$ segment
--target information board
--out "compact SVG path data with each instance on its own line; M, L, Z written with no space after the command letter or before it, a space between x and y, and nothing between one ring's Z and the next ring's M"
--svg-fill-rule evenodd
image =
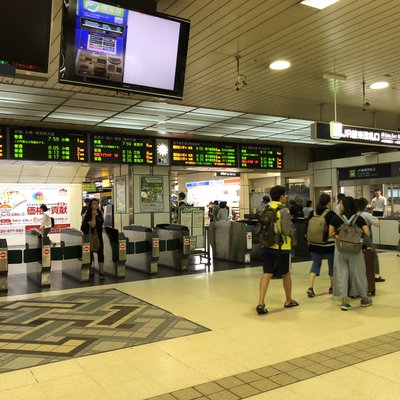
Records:
M283 169L283 149L279 147L271 147L252 145L240 145L239 162L239 167L244 168L250 168L273 169Z
M6 159L7 157L7 150L6 142L7 144L6 137L5 129L4 131L1 127L0 129L0 159Z
M195 166L218 167L237 167L237 149L236 145L227 143L208 143L204 142L172 140L171 142L172 154L172 160L171 165L176 166Z
M10 158L18 160L60 161L81 162L87 162L87 150L86 135L83 133L74 133L55 131L24 129L10 129L10 141L11 151Z
M127 135L102 135L91 135L91 154L90 161L96 163L130 164L153 165L154 163L154 140L151 138L139 138Z

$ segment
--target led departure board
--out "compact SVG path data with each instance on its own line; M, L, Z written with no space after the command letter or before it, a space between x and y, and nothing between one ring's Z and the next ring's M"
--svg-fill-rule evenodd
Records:
M74 133L55 131L24 129L11 129L10 132L11 159L22 160L57 161L83 162L87 162L87 146L85 133Z
M0 159L5 159L7 158L6 149L6 134L4 129L0 128Z
M239 167L244 168L276 169L283 169L283 149L279 147L271 147L252 145L240 145L240 154Z
M188 141L171 140L172 154L172 160L171 165L176 166L196 166L219 167L237 167L237 156L236 158L237 150L236 145L227 143L211 143Z
M139 138L126 135L102 135L91 135L91 162L100 163L126 164L153 165L154 163L154 140L150 138Z

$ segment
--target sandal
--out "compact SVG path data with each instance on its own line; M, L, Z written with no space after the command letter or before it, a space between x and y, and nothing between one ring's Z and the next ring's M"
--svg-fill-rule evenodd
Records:
M294 307L299 306L299 303L296 301L292 299L290 302L291 303L285 304L284 305L285 308L290 308Z
M269 311L265 308L265 304L259 304L258 306L257 304L256 310L259 315L267 314L268 312Z

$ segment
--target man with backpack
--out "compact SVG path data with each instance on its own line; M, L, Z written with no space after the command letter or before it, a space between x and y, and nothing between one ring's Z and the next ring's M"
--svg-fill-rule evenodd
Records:
M332 294L333 290L333 273L334 255L335 243L334 239L329 238L329 226L333 217L337 214L330 209L331 198L327 193L322 193L319 198L319 202L315 211L311 211L309 217L309 221L307 229L307 238L312 259L312 264L310 272L310 284L307 293L308 297L315 297L314 286L315 277L320 275L322 260L327 258L328 266L328 273L330 280L329 293Z
M283 279L283 285L286 297L284 308L292 308L300 304L291 298L292 288L292 284L290 272L290 258L293 229L290 217L290 211L285 207L286 201L286 197L285 188L281 186L276 186L271 189L270 193L271 201L261 214L257 232L258 239L263 248L264 258L263 273L260 279L259 288L259 299L256 311L260 315L269 313L265 306L265 297L270 281L274 275L281 275Z

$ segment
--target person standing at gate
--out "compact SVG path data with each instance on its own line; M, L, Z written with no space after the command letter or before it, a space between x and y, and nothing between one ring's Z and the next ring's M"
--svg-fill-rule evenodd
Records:
M44 238L48 237L48 235L50 232L52 227L52 223L50 211L46 205L41 203L40 208L43 212L43 215L41 224L40 228L42 233L42 237Z
M371 201L372 210L372 215L376 217L383 217L385 214L387 202L387 200L385 197L381 196L381 191L377 187L374 191L375 196Z
M96 199L91 199L89 203L87 212L85 214L82 225L82 229L83 233L89 235L90 244L91 250L91 260L93 260L93 253L97 253L98 262L99 268L99 276L100 280L105 280L104 271L104 245L102 235L104 220L103 215L99 207L99 201Z

